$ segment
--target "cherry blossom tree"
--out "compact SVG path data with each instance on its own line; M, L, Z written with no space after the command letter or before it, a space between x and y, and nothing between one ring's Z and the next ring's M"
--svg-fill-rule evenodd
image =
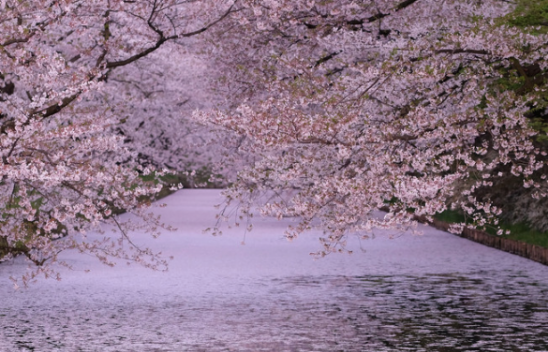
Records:
M245 150L256 156L256 161L240 172L237 181L227 193L229 202L238 202L240 206L236 221L250 214L253 201L261 199L263 213L280 217L298 217L300 223L286 233L290 239L318 224L326 231L322 254L343 250L348 233L369 237L375 228L398 227L405 229L414 224L413 216L431 216L449 209L458 209L469 216L476 227L497 226L502 210L499 195L510 183L528 191L526 196L544 202L548 193L545 132L533 125L531 115L533 109L542 120L546 114L547 42L542 18L532 25L517 25L527 16L516 12L516 5L506 1L447 0L301 1L250 0L239 3L238 8L213 39L220 48L214 52L221 75L217 91L235 97L229 108L197 112L195 117L237 132L246 139ZM383 218L374 214L380 207L389 210ZM453 229L459 232L464 223Z
M128 234L132 229L157 234L162 223L145 210L161 186L162 167L177 171L205 167L215 174L243 166L227 193L229 202L238 202L237 220L251 215L252 202L260 199L264 214L297 217L300 222L286 233L290 239L315 225L326 229L323 254L343 249L348 233L369 236L376 227L410 227L414 216L430 217L449 208L459 209L470 216L476 226L496 225L508 194L518 186L525 197L543 204L548 193L546 155L547 57L544 5L522 0L517 4L499 0L325 0L132 0L1 0L0 5L0 141L2 152L0 255L5 259L21 253L37 266L24 280L42 273L53 276L51 266L60 251L71 248L93 254L109 265L113 256L157 268L166 264L153 250L139 247ZM106 223L118 229L118 236L86 237L86 233ZM136 213L142 221L122 223L114 214L123 211ZM389 210L383 218L375 214L380 207ZM191 122L188 112L197 109Z
M200 47L195 43L179 40L171 45L159 49L154 53L130 66L122 68L111 74L108 85L102 89L102 95L111 105L116 107L118 117L117 132L123 136L126 146L138 153L139 162L143 165L153 165L157 167L165 167L176 172L183 170L199 170L208 168L208 172L213 172L223 152L217 140L226 138L227 132L197 123L189 118L193 110L209 106L219 99L209 91L209 80L207 64L192 52Z
M160 107L171 106L176 107L183 103L180 92L158 77L170 73L161 71L171 60L172 66L185 65L183 53L184 40L209 30L227 17L232 11L231 3L218 1L140 0L134 1L112 0L44 0L22 1L2 0L0 4L0 139L2 158L0 241L0 255L4 260L22 254L37 266L22 279L24 283L39 274L55 275L51 265L62 250L72 249L93 254L106 264L112 265L112 256L156 268L163 268L167 262L150 249L137 246L128 233L133 230L142 230L157 236L159 227L169 227L147 212L150 201L162 186L157 180L147 181L147 174L161 175L162 171L139 163L139 155L146 155L151 147L150 139L160 139L157 134L141 141L135 127L151 116L156 117L164 112ZM102 224L111 224L119 234L87 237L86 233ZM135 213L142 221L121 221L113 214L123 211ZM136 90L145 95L162 94L162 99L139 99ZM159 126L157 121L151 124L166 131L174 126ZM145 103L150 103L148 115L143 113ZM165 57L161 60L154 56L161 51ZM155 164L165 166L165 160Z

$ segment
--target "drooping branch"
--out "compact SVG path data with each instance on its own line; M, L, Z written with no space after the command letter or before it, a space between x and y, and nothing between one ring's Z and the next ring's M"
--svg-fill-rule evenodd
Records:
M180 38L185 38L194 36L204 32L211 28L220 22L232 13L235 3L225 12L225 13L216 20L201 28L197 30L185 33L180 34L176 34L166 37L162 31L152 24L151 20L152 14L147 22L150 28L151 28L157 33L159 37L156 42L155 45L124 60L114 61L107 62L106 67L108 69L110 69L128 65L146 56L160 48L164 43L168 41L173 40Z
M124 60L107 62L105 66L107 69L111 69L128 65L146 56L160 48L165 42L175 39L179 37L178 35L174 35L167 37L160 37L157 41L155 45L149 48Z

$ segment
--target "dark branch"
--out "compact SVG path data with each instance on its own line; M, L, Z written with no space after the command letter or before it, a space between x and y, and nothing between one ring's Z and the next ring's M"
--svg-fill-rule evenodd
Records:
M227 17L232 11L234 5L232 5L221 17L202 28L191 32L165 37L163 32L152 24L152 14L148 21L149 27L157 33L159 37L155 45L139 53L134 55L127 59L118 61L107 62L106 67L108 69L125 66L140 59L157 50L163 44L168 41L180 38L191 37L199 34L204 32L214 26L221 21Z
M339 54L341 51L337 52L334 52L317 60L313 66L314 67L316 67L330 60Z
M385 14L379 12L373 16L372 16L367 19L370 23L378 20L381 19L390 15L389 13Z
M154 46L147 49L139 53L134 55L127 59L118 61L111 62L107 62L106 67L108 69L110 69L128 65L144 57L160 48L166 41L178 38L178 35L167 37L162 37L158 40Z
M67 98L63 99L61 104L55 104L48 107L44 109L37 111L36 111L31 115L34 115L42 113L42 117L45 118L53 115L59 112L65 107L72 103L81 93L82 92L79 92Z
M15 38L9 39L3 43L0 44L0 47L3 47L8 46L13 44L22 43L28 42L30 39L34 34L34 31L33 33L23 38Z
M411 5L417 1L418 0L406 0L396 6L396 11L402 10L403 9Z
M491 53L485 50L465 49L441 49L436 51L436 53L445 53L454 54L465 53L481 55L488 55Z

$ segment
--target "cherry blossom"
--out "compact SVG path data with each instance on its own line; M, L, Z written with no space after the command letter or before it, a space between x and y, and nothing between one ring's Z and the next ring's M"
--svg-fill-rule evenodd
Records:
M57 276L52 263L69 265L58 261L58 253L70 249L92 254L106 264L113 265L113 257L159 269L165 268L167 260L150 249L140 247L131 236L131 232L159 234L160 227L170 228L146 210L163 185L159 179L170 160L164 158L155 164L159 169L141 162L140 156L150 154L150 140L140 137L135 127L151 116L143 113L142 107L146 102L130 96L137 91L150 95L162 93L167 98L150 104L150 115L161 115L160 105L176 107L180 97L169 84L174 82L153 79L170 61L155 57L161 50L168 59L174 52L179 62L186 58L176 51L187 40L210 29L232 12L231 4L215 1L202 2L169 0L137 1L107 0L59 0L19 1L6 0L0 3L0 138L2 161L0 251L3 260L22 254L37 266L21 279L25 284L38 275ZM115 215L123 211L139 215L140 222L124 220ZM89 232L107 230L101 235L88 236ZM152 125L165 130L170 129L153 121ZM148 174L156 175L155 181L142 177ZM158 60L158 69L149 66ZM147 125L153 137L158 135Z
M286 233L290 239L313 226L321 226L326 232L322 254L343 250L346 236L353 233L367 237L374 228L395 227L406 229L414 224L413 216L430 216L448 209L460 209L472 219L472 226L483 227L497 223L501 210L491 199L511 177L519 178L524 188L536 188L535 197L546 197L546 159L542 153L546 146L537 142L538 131L533 129L526 115L546 91L543 75L547 64L546 35L509 25L505 19L515 6L506 1L265 1L242 1L230 22L225 22L215 38L221 48L217 54L218 69L228 77L218 84L218 92L230 92L234 98L231 107L197 112L194 118L234 131L248 139L247 151L255 156L255 161L239 173L237 182L227 191L228 201L240 203L240 217L247 216L254 201L262 203L262 212L279 217L296 217L300 222ZM522 84L511 90L500 83L509 77ZM386 217L376 217L376 209L388 209Z

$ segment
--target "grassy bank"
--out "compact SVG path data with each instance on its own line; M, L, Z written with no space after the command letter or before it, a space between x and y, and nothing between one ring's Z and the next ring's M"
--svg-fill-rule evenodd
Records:
M540 246L548 249L548 232L541 232L534 229L527 224L523 223L512 224L506 223L502 223L500 228L511 231L509 235L496 235L496 229L492 228L486 228L484 231L494 236L498 236L502 238L507 238L526 243ZM465 222L469 222L462 214L455 211L450 211L450 210L436 215L435 218L441 221L450 223Z

